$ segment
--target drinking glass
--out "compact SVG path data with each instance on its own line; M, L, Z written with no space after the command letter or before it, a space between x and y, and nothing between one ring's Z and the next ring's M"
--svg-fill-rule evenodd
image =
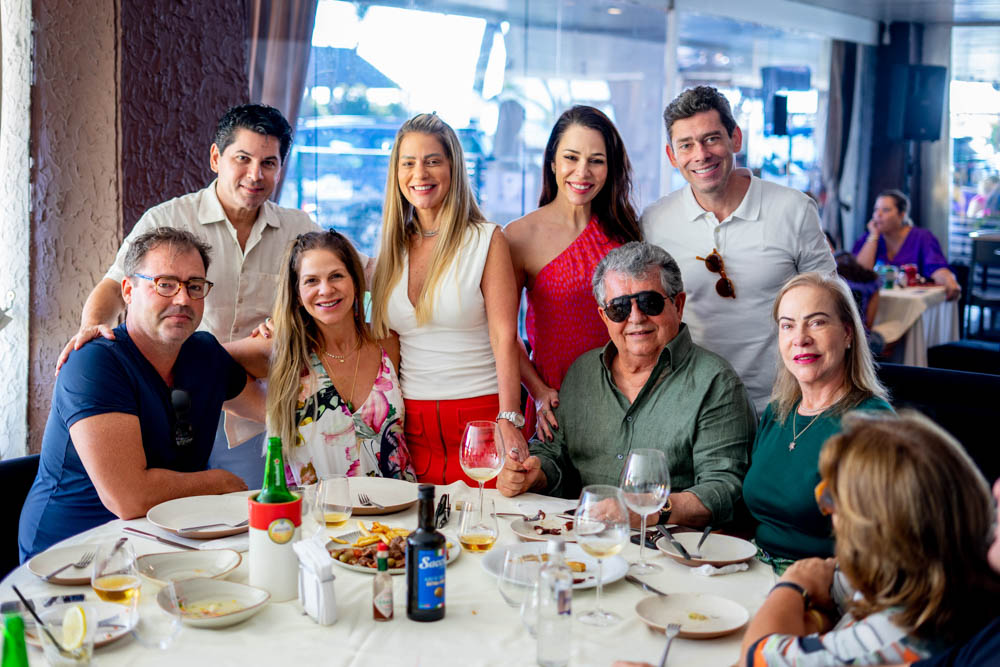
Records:
M91 581L93 590L102 601L121 604L129 608L130 615L136 611L140 593L141 581L136 566L136 558L133 546L122 538L116 542L101 544L97 549L93 567Z
M603 559L616 555L624 548L629 535L629 518L622 490L618 487L607 485L590 485L583 488L574 519L574 529L578 544L584 551L598 560L596 608L580 616L579 620L590 625L609 626L621 621L621 616L613 612L603 610L601 605L602 595L602 573Z
M495 505L492 499L489 503L491 512L487 513L467 502L463 503L461 511L459 534L459 542L464 550L473 553L483 553L490 550L496 542L498 535L498 527L495 515Z
M505 555L503 566L498 582L498 589L507 604L516 608L521 607L527 597L534 594L537 583L541 562L538 556L534 554L534 560L527 560L525 554L508 550Z
M483 508L483 491L485 482L495 478L503 467L505 450L502 437L496 422L485 420L468 422L465 428L460 449L460 465L467 476L479 483L479 507L481 513Z
M621 473L620 484L627 507L641 516L641 534L638 561L631 564L630 573L642 575L663 570L660 565L646 562L644 556L647 515L662 509L670 492L670 477L668 464L663 452L652 449L636 449L631 452Z
M527 592L520 606L520 613L523 624L533 638L537 636L538 604L538 594L539 590L538 585L537 574L534 582Z
M159 591L155 605L147 605L139 617L136 625L132 631L133 637L143 646L150 649L167 650L182 629L180 606L177 599L176 591L173 581Z
M90 664L93 652L96 630L99 618L94 606L86 605L65 604L42 612L40 616L46 627L63 648L56 646L46 632L41 627L35 630L48 663L53 666L86 665ZM63 625L64 618L68 609L79 605L85 620L85 631L81 642L72 648L67 647L67 635Z
M319 486L318 481L311 484L300 486L296 489L292 491L301 497L302 506L301 504L302 520L301 533L304 538L308 538L313 536L320 532L325 526L325 519L318 519L315 511Z
M320 528L324 526L331 527L339 527L345 525L351 516L353 507L353 501L350 490L348 476L338 474L329 477L318 482L314 507L314 516Z

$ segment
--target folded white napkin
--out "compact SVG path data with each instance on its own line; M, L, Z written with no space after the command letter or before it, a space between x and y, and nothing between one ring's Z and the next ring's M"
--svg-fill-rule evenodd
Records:
M723 566L720 568L707 564L690 569L692 574L703 576L713 576L738 572L748 570L750 566L745 562Z
M223 549L232 549L242 553L249 550L249 536L247 532L239 533L235 535L209 540L186 538L158 527L149 522L145 517L122 522L124 525L161 537L167 540L202 550ZM149 538L129 532L124 533L132 538L141 538L156 542L153 538Z

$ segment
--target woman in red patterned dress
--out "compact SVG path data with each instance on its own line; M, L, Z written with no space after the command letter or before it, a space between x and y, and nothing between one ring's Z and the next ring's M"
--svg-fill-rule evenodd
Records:
M528 304L526 326L532 357L522 354L520 369L522 383L532 395L526 410L526 436L535 429L536 416L538 437L551 438L551 429L558 426L551 409L558 405L558 390L569 366L584 352L608 343L607 329L599 317L590 286L594 268L609 250L630 241L641 240L638 218L631 201L631 167L622 139L610 119L596 108L577 105L562 114L551 132L544 152L543 185L537 210L509 224L504 230L509 243L519 290L526 287Z

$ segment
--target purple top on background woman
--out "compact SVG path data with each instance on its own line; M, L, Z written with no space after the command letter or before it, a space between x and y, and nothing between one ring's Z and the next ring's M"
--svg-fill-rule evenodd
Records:
M884 238L879 238L876 258L876 262L898 266L905 264L917 264L920 275L930 278L935 271L941 268L948 268L948 263L935 236L928 229L912 227L895 256L888 258L886 244ZM868 237L867 233L857 240L853 248L853 254L857 256Z

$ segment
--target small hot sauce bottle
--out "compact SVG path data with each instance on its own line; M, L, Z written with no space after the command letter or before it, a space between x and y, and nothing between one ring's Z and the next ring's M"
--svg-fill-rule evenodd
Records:
M387 570L388 548L384 542L379 542L377 549L377 565L378 571L374 578L373 585L373 617L375 621L388 621L393 619L393 585L391 576Z

